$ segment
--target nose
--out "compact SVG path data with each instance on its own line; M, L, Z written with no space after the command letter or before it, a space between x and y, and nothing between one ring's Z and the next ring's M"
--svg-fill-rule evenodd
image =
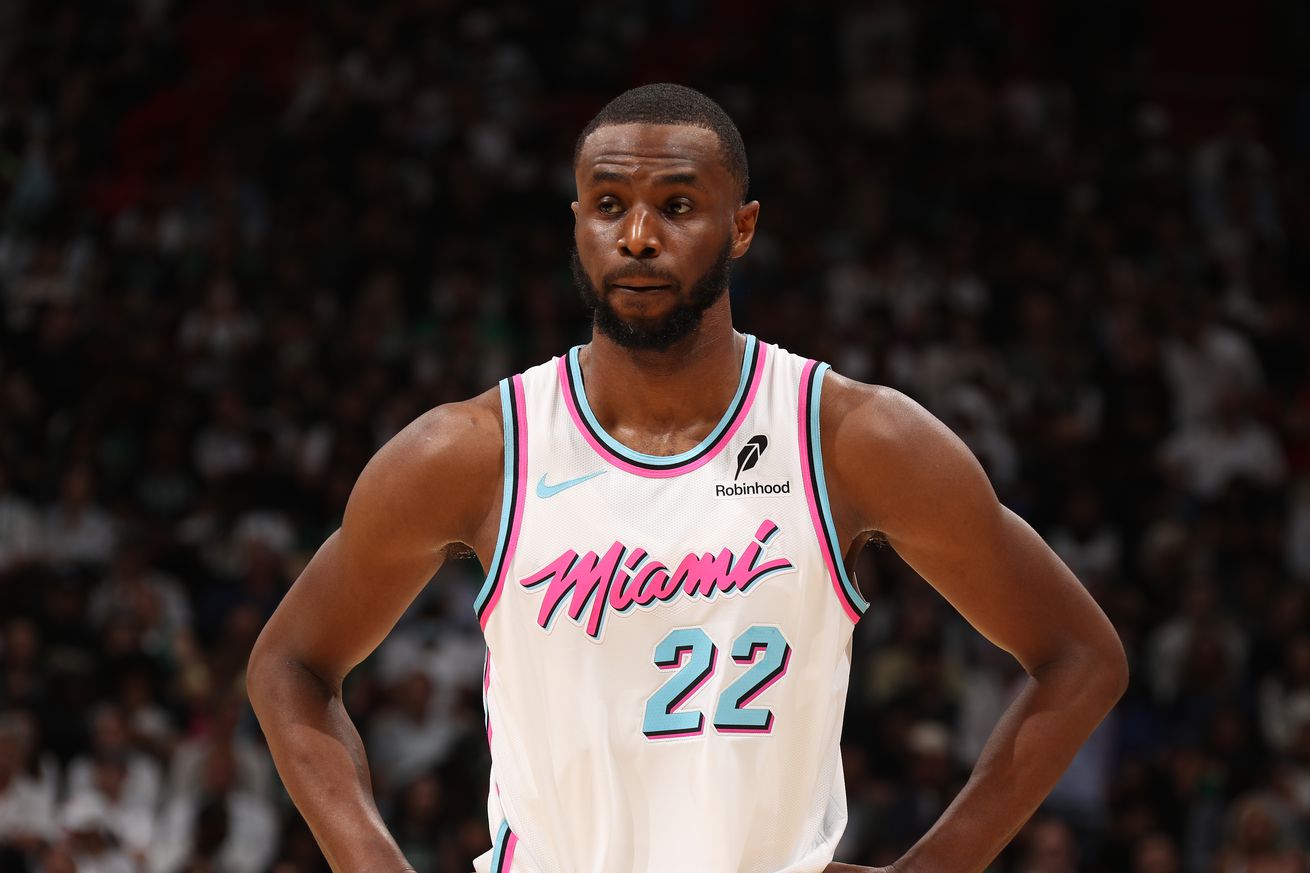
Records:
M635 206L629 210L624 222L621 235L617 242L618 251L625 256L640 259L656 258L663 249L656 230L659 223L646 206Z

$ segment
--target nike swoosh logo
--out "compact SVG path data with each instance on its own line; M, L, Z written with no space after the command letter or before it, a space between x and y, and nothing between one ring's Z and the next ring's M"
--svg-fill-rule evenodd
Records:
M544 473L536 486L536 493L539 498L544 499L551 497L567 489L585 482L603 474L607 470L600 470L589 474L552 485L548 484Z

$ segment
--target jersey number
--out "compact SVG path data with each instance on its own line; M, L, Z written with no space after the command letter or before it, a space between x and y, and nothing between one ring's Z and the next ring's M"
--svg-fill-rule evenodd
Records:
M679 707L700 689L714 673L718 654L717 647L701 628L680 628L669 633L655 648L654 664L662 670L678 669L647 701L642 732L651 739L693 736L703 733L705 715L698 711L678 711ZM748 704L784 674L789 664L791 648L776 626L755 625L747 629L732 643L731 655L734 663L752 666L721 692L714 714L714 727L718 733L769 733L773 725L773 712L766 708L749 708Z

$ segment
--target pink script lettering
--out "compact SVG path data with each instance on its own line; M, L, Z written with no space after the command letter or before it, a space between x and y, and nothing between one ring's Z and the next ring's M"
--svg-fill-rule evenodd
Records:
M582 554L570 549L519 583L529 591L546 586L538 614L538 625L549 630L561 608L594 639L600 638L608 612L624 614L639 606L644 608L682 596L710 599L720 593L748 593L759 581L794 566L785 556L760 563L766 546L779 529L773 521L765 519L739 557L726 547L716 553L688 554L673 567L651 559L643 548L630 549L616 540L603 554L592 550Z

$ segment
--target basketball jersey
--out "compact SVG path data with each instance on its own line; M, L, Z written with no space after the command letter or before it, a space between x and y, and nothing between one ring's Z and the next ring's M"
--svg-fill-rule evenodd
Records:
M698 446L675 456L650 456L625 447L604 431L589 405L576 349L500 384L505 436L503 509L497 546L475 605L488 647L483 690L492 765L488 808L494 847L475 861L476 873L814 873L828 865L847 818L839 742L848 681L853 624L867 606L844 568L826 495L819 437L819 399L826 367L747 336L736 395L717 426Z

